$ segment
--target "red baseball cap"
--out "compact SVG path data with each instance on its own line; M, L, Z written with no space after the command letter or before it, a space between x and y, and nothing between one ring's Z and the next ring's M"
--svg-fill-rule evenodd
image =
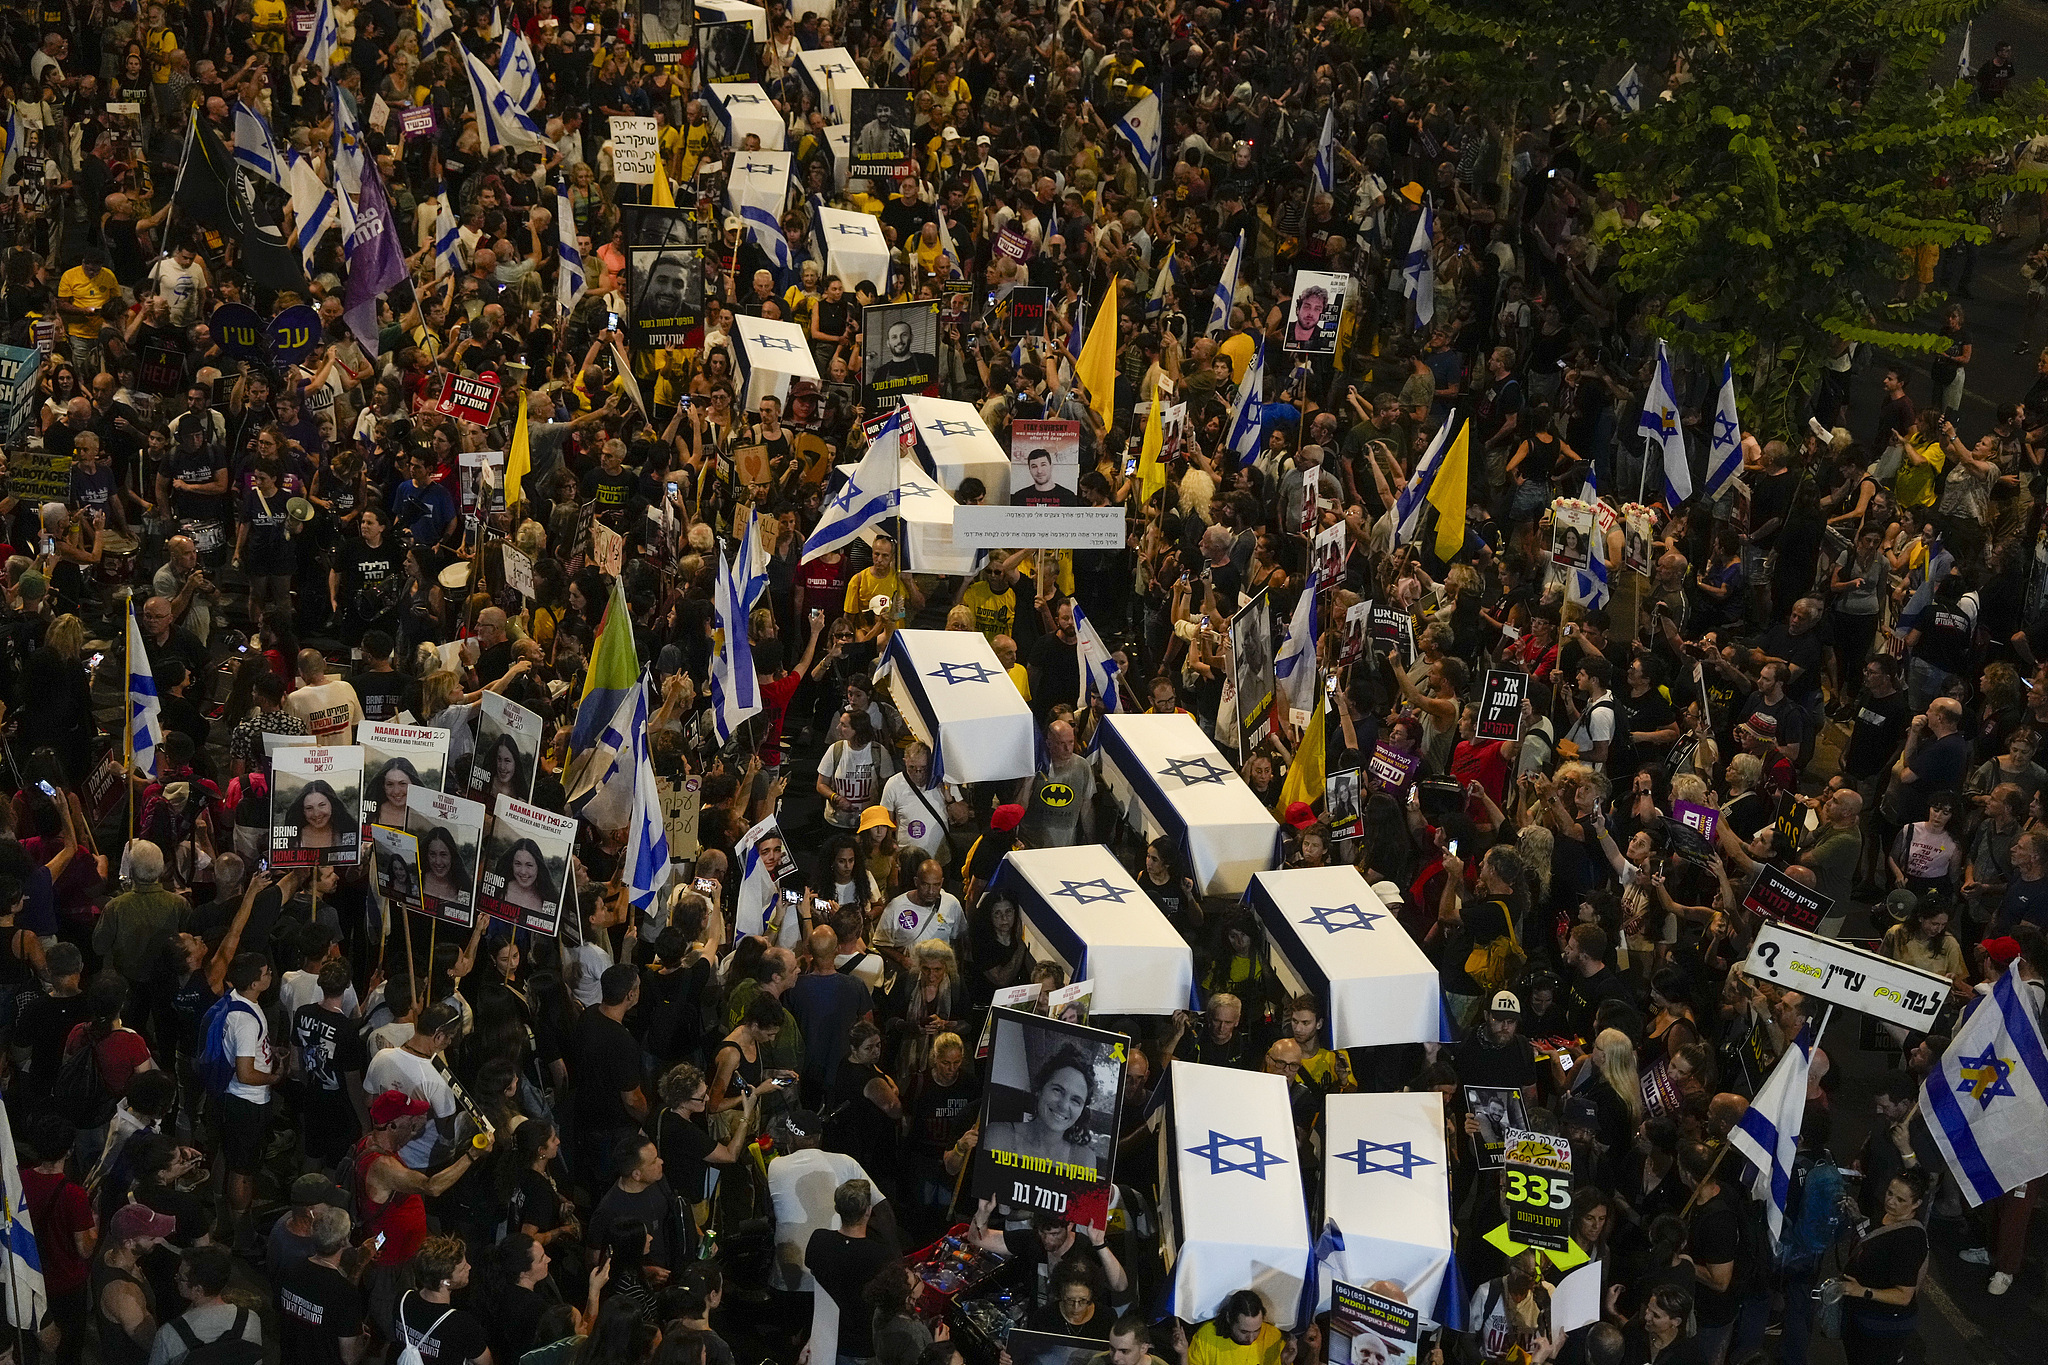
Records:
M379 1128L387 1127L401 1117L425 1115L431 1111L426 1100L413 1098L398 1090L392 1089L383 1092L373 1098L369 1105L369 1113L374 1127Z
M1014 830L1022 822L1025 813L1023 805L1013 804L997 805L991 813L991 828L996 831L1005 832Z
M1298 830L1304 830L1316 823L1316 817L1311 806L1307 802L1295 801L1286 808L1285 819L1287 824Z

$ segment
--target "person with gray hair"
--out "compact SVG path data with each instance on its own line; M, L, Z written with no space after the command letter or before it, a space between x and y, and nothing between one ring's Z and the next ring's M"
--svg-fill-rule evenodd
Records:
M347 1210L324 1202L311 1210L309 1231L314 1254L276 1277L282 1361L337 1360L352 1365L362 1360L368 1347L365 1302L355 1280L368 1256L350 1246L351 1219Z
M864 1359L875 1356L871 1316L863 1293L885 1267L896 1261L901 1252L892 1233L870 1230L871 1216L879 1199L870 1181L861 1177L844 1180L833 1189L831 1203L838 1227L820 1227L811 1233L804 1249L804 1263L819 1290L827 1294L840 1310L838 1357Z
M133 840L124 859L131 889L108 902L92 934L94 950L130 985L129 1017L139 1022L152 1020L166 983L160 970L165 948L190 910L185 898L161 886L166 861L162 850L148 839Z

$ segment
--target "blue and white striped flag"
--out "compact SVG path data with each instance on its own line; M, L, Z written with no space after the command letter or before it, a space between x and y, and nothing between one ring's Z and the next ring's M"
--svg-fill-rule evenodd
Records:
M494 3L491 8L488 22L486 26L484 35L486 39L493 40L502 38L505 32L501 12L498 6Z
M748 515L738 548L734 567L738 585L741 611L750 613L770 587L768 570L774 548L770 538L775 533L770 524L764 523L760 516L758 504L751 504L748 510Z
M1612 93L1616 105L1622 112L1630 113L1640 112L1642 87L1637 64L1632 64L1615 85Z
M1727 1135L1730 1146L1748 1158L1755 1170L1749 1193L1763 1204L1773 1246L1781 1242L1807 1095L1812 1041L1807 1028L1802 1027L1795 1043L1781 1057L1737 1126Z
M1639 417L1638 432L1658 448L1662 456L1666 505L1674 510L1693 493L1693 488L1669 356L1664 340L1658 341L1655 367Z
M22 1169L11 1129L11 1122L4 1108L0 1108L0 1183L4 1183L6 1238L6 1312L16 1324L42 1324L49 1299L39 1248L21 1174Z
M1077 292L1071 312L1071 319L1066 348L1069 357L1077 362L1085 343L1085 334L1086 302L1085 293Z
M270 125L260 112L238 99L234 107L234 160L248 171L288 190L286 161L276 145Z
M1172 290L1182 279L1183 267L1176 249L1177 244L1169 242L1167 246L1167 254L1156 271L1148 295L1145 307L1147 321L1155 319L1163 313Z
M1417 324L1426 325L1433 319L1434 301L1434 280L1432 251L1433 231L1433 209L1431 199L1425 194L1422 210L1402 268L1402 293L1404 297L1414 299Z
M1240 466L1257 458L1263 434L1264 336L1259 336L1254 354L1238 387L1233 405L1226 445L1237 457Z
M1133 158L1150 179L1156 179L1160 168L1161 142L1161 108L1157 93L1152 93L1140 100L1113 125L1113 131L1122 136L1131 147Z
M1741 434L1735 387L1733 383L1731 360L1724 355L1724 368L1711 435L1704 490L1705 496L1710 499L1742 467Z
M1242 259L1246 235L1241 231L1226 261L1212 296L1211 308L1204 334L1211 335L1229 329L1242 267Z
M1458 420L1455 416L1440 427L1419 461L1412 476L1397 495L1395 507L1395 545L1409 544L1420 536L1429 504L1427 500L1431 486L1458 425Z
M326 74L330 68L340 40L338 23L334 14L331 0L318 0L312 23L299 57L300 63L309 63Z
M352 198L360 199L362 195L362 182L367 161L360 128L350 110L348 101L338 95L333 103L332 134L333 138L332 165L336 186Z
M1588 460L1586 475L1579 496L1580 500L1590 503L1598 503L1600 499L1597 477L1597 464Z
M917 50L914 16L908 0L896 0L892 30L887 55L891 71L902 76L910 73Z
M446 0L418 0L417 13L422 55L431 54L435 45L444 38L452 38L455 32L453 23Z
M436 217L434 231L434 248L437 279L460 274L463 269L460 252L460 225L454 213L444 182L436 194Z
M1311 570L1290 620L1287 633L1274 657L1274 672L1277 690L1291 709L1306 712L1312 711L1317 670L1316 657L1315 607L1318 588L1318 572ZM1308 491L1312 497L1315 491L1312 484Z
M504 89L523 108L531 112L539 101L543 87L541 72L525 36L515 28L507 34L501 44L497 65L497 74Z
M1076 647L1081 676L1081 685L1076 704L1077 710L1087 710L1090 692L1101 697L1105 712L1120 712L1120 698L1116 684L1120 666L1077 600L1071 600L1072 613L1077 635Z
M1966 1198L1973 1207L2025 1186L2048 1172L2048 1052L2031 987L2021 977L2017 960L1993 985L1989 995L1975 999L1938 1066L1923 1083L1919 1108Z
M655 909L661 891L672 875L666 820L652 763L647 731L647 684L644 677L637 689L639 705L631 743L635 776L633 805L627 828L628 835L620 872L629 900L644 913Z
M720 741L728 740L746 719L760 712L762 708L748 631L748 611L744 603L742 587L722 549L714 597L714 622L721 635L711 666L710 677L714 708L714 721Z
M624 692L616 709L592 741L585 757L580 754L567 788L566 801L579 817L601 830L616 830L626 823L631 812L637 775L634 766L633 737L648 724L646 690L637 686Z
M310 159L289 153L289 184L300 253L310 273L319 244L326 232L337 223L338 198L334 190L321 181Z
M1318 142L1313 170L1317 187L1323 194L1333 194L1335 181L1334 107L1326 109L1325 119Z
M1603 538L1596 534L1587 567L1572 569L1571 600L1584 605L1590 610L1605 607L1610 599L1609 577L1602 550L1597 542Z
M500 148L545 153L548 146L538 126L501 86L493 72L475 55L463 48L462 54L472 107L478 119L478 131L486 152Z
M585 267L579 246L572 204L564 183L556 182L557 203L555 209L559 242L556 293L558 303L563 314L569 314L586 292L587 284Z
M153 778L159 777L159 754L165 738L160 699L139 622L131 610L127 623L127 710L131 751L135 768Z
M863 530L884 520L896 512L900 495L901 428L907 409L899 405L871 442L860 464L824 506L819 522L805 544L801 562L807 562L847 543Z

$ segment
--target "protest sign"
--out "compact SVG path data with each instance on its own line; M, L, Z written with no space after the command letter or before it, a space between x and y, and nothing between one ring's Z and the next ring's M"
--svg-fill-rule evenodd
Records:
M991 1062L973 1174L973 1192L977 1198L993 1197L1014 1207L1048 1211L1076 1226L1106 1227L1128 1041L1124 1036L1014 1010L993 1010Z
M438 413L482 426L488 426L501 387L497 380L450 374L445 378L437 406Z
M481 803L415 786L409 792L409 829L419 838L423 905L426 913L467 930L474 924L474 901L485 808Z
M479 909L518 927L553 937L559 934L563 909L570 897L571 851L579 820L499 794L495 801L495 818L485 846L478 895Z
M1850 944L1801 931L1785 923L1767 923L1758 931L1742 969L1747 975L1792 989L1810 998L1856 1010L1916 1032L1928 1029L1945 1005L1952 985L1947 978L1871 953Z
M1327 1365L1412 1365L1416 1358L1421 1314L1417 1308L1344 1281L1332 1281L1330 1315L1326 1346Z
M1572 1214L1572 1173L1570 1145L1564 1138L1527 1130L1510 1130L1504 1148L1503 1198L1506 1204L1508 1237L1523 1245L1561 1252L1570 1250Z
M1494 669L1487 672L1475 730L1475 738L1482 741L1512 742L1519 739L1522 720L1522 705L1528 696L1528 674L1518 671Z
M358 808L363 771L363 749L358 746L319 747L295 746L278 751L272 761L270 859L272 867L355 866L360 856L360 832L352 815Z

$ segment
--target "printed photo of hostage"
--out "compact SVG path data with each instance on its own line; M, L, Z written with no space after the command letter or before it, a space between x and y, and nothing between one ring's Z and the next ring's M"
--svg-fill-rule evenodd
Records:
M1333 1280L1326 1355L1327 1365L1413 1365L1418 1353L1420 1314L1413 1306L1375 1290ZM1392 1289L1396 1286L1384 1283L1379 1288Z
M1128 1040L1120 1035L1010 1009L993 1010L989 1079L974 1170L973 1194L1021 1207L1050 1212L1078 1225L1105 1226Z
M541 742L542 722L540 715L498 693L485 692L480 701L476 742L467 795L492 810L501 796L525 802L531 797Z
M273 867L355 866L360 858L361 836L355 817L361 798L363 752L359 745L331 748L297 746L279 750L273 761L270 850Z
M402 829L376 825L371 827L370 844L378 891L387 912L422 912L418 841L414 835Z
M551 937L558 932L570 885L570 859L578 818L562 815L501 795L495 799L491 834L485 842L477 905L487 914Z
M864 372L872 411L883 412L904 394L923 392L937 382L938 303L934 301L869 306L862 310Z
M852 90L850 123L853 129L849 145L854 177L892 178L909 172L914 161L912 129L916 126L915 92L908 89L870 88Z
M484 805L464 798L414 787L410 793L409 830L418 837L423 909L428 914L464 929L474 926L477 873L485 815Z
M436 792L443 788L449 740L448 731L386 723L370 723L360 727L366 779L363 785L361 815L365 838L370 838L373 825L401 829L408 828L410 792L416 787Z

